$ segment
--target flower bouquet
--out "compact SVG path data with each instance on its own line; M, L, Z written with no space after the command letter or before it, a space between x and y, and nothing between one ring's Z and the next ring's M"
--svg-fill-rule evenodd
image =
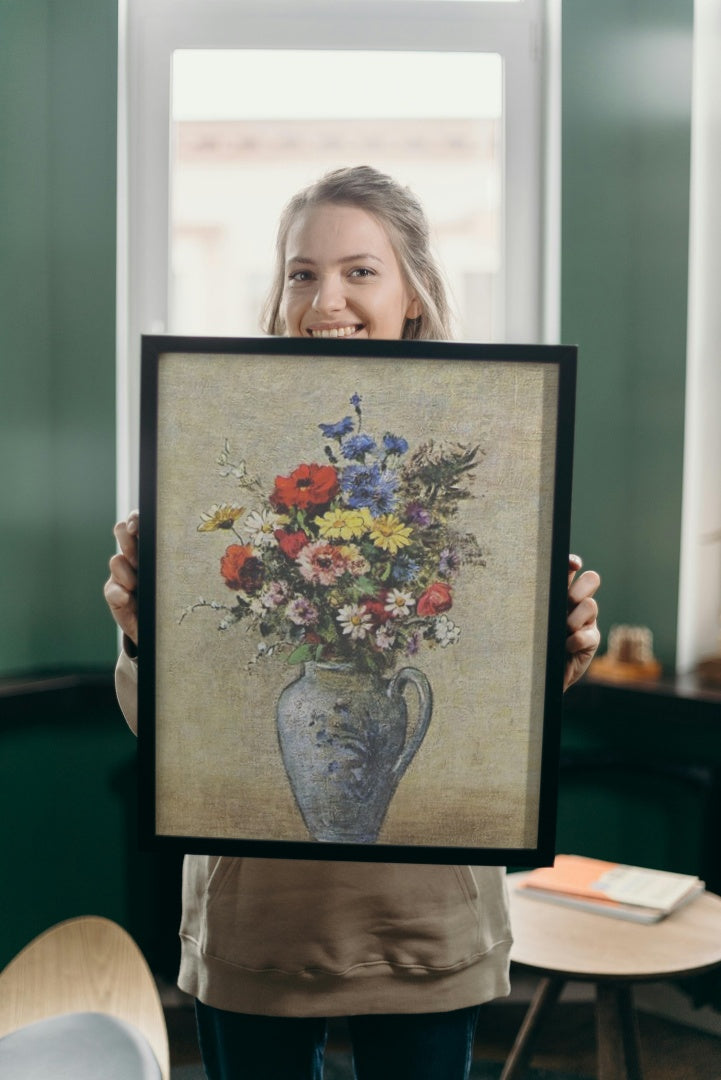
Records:
M350 663L356 671L387 672L400 657L414 657L423 646L444 648L456 643L462 631L450 617L457 578L464 564L484 565L477 538L452 526L460 502L471 496L465 484L478 460L479 446L437 446L429 439L411 453L406 438L388 431L377 438L364 430L361 398L355 393L349 400L353 411L336 422L317 424L324 442L322 463L300 463L266 489L249 473L245 461L234 462L227 440L218 461L222 476L234 479L256 503L250 510L236 502L217 504L201 514L200 534L234 535L219 558L220 575L234 599L226 603L199 598L180 618L203 606L223 613L218 629L227 630L242 622L259 635L255 659L280 655L291 665L312 661Z

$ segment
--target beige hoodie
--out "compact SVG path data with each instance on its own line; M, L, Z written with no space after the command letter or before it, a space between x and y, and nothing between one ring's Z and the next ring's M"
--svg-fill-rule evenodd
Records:
M508 969L511 940L504 868L267 859L188 855L184 859L179 987L205 1003L226 1010L278 1016L336 1016L375 1013L408 1013L446 1011L481 1003L509 993ZM119 702L131 729L137 728L137 664L123 652L117 664L116 685Z

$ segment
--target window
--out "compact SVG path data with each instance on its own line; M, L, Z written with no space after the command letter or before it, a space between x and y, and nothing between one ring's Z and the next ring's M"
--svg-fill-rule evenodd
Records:
M267 288L275 227L281 207L296 190L331 168L364 160L410 184L425 204L458 315L458 337L480 340L555 340L555 274L547 271L557 247L553 229L544 231L544 177L553 158L544 156L549 81L545 64L557 0L352 0L178 0L126 0L120 6L118 353L119 510L124 513L136 500L139 343L142 332L254 334Z
M293 50L183 50L174 54L172 85L173 136L171 153L169 327L172 333L258 334L260 309L271 278L276 224L284 204L293 193L329 169L369 162L411 187L421 199L431 221L436 251L447 275L457 311L457 338L493 341L503 337L502 254L502 124L503 74L501 58L496 54ZM254 88L265 81L269 91L259 103Z

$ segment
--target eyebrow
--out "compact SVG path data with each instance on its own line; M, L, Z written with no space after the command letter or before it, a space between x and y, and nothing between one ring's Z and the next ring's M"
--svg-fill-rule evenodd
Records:
M383 260L379 257L370 253L358 253L341 258L338 262L345 263L360 261L373 260L383 265ZM286 264L316 265L315 261L309 258L301 256L294 256L287 259Z

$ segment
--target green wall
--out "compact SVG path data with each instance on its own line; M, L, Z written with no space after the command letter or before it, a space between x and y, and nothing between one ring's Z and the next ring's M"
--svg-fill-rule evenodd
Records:
M115 208L117 34L117 0L0 0L0 439L2 527L0 531L0 675L59 667L85 668L112 664L116 638L100 591L113 545L111 529L114 518Z
M562 341L579 344L579 376L572 544L602 576L601 627L604 634L613 623L645 624L653 629L657 656L670 668L675 657L683 443L688 235L692 21L693 0L568 0L563 6Z

